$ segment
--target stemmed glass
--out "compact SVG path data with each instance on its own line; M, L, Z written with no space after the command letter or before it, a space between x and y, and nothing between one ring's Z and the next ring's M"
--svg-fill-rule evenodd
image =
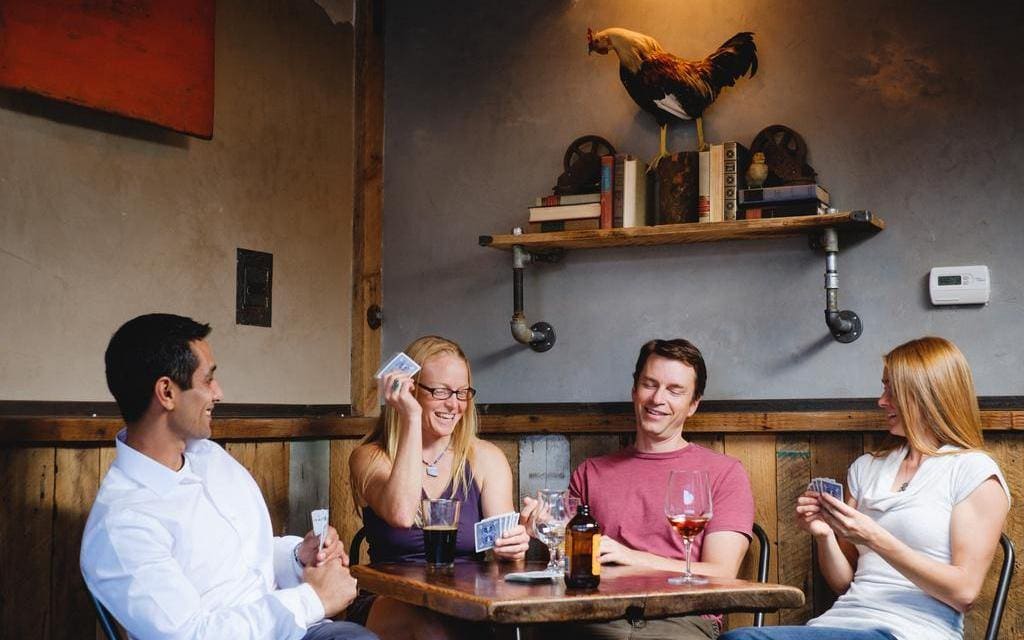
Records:
M570 517L568 512L569 496L567 491L562 490L540 489L537 494L538 504L537 514L533 520L533 528L536 535L549 549L549 562L545 571L553 575L560 575L562 571L558 550L564 539L566 525Z
M665 512L670 524L683 538L686 560L686 570L681 576L671 578L667 581L672 584L702 584L708 581L704 578L691 573L690 549L693 539L702 532L713 515L710 480L707 472L696 470L684 470L670 472L665 504Z

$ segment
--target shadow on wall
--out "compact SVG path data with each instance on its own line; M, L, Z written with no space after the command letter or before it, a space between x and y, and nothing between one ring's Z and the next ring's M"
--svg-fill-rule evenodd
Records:
M147 123L121 116L26 92L0 88L0 109L46 119L57 123L163 145L174 148L188 149L191 141L189 136L175 132Z
M836 342L831 335L827 331L816 340L808 344L799 351L783 354L775 358L765 358L765 371L772 374L795 369L805 365L802 364L819 352L827 348Z

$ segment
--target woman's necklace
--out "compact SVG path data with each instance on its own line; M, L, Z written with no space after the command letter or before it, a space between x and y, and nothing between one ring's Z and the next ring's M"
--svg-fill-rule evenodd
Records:
M448 451L449 447L446 447L433 461L428 463L426 460L421 460L425 466L425 470L428 476L433 477L438 477L439 471L437 464Z

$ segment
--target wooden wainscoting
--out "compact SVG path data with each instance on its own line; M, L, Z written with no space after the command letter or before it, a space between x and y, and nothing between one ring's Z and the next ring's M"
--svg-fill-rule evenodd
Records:
M78 554L83 526L101 480L114 457L114 449L87 436L84 442L66 439L25 441L23 427L19 441L0 444L0 626L4 638L81 638L96 622L79 573ZM707 414L689 435L690 440L741 459L751 477L756 503L756 518L772 539L770 579L802 588L808 596L805 607L769 615L767 624L798 624L828 607L834 599L815 570L810 541L793 523L793 502L812 476L843 477L852 460L875 445L881 433L870 426L855 431L844 427L850 412L822 418L821 412L813 412L819 431L808 431L808 419L787 413L785 421L770 411L747 417L748 431L708 429L723 422ZM265 495L276 533L284 533L289 520L300 523L289 501L290 478L303 471L302 464L293 464L290 439L266 439L267 433L279 434L283 429L270 418L254 419L246 440L247 418L229 418L230 440L215 432L230 453L251 471ZM507 454L519 487L519 438L527 433L524 424L532 425L534 433L566 434L570 448L570 467L587 457L615 450L630 439L628 422L616 417L594 427L541 412L542 418L485 416L485 435ZM292 432L293 439L302 439L306 451L313 442L329 451L329 465L318 464L317 469L328 469L329 476L318 481L328 489L332 523L347 541L360 526L348 484L348 458L366 424L362 422L332 427L333 436L324 438L322 421L300 418L317 426L308 433ZM1024 548L1024 443L1018 409L1007 419L985 421L994 428L986 433L988 447L1001 466L1017 498L1005 529L1020 549ZM1003 623L1000 638L1024 638L1024 598L1019 594L1024 572L1017 571ZM966 618L966 638L982 637L996 580L994 568L979 601ZM748 614L733 614L726 621L731 628L750 622ZM743 566L744 578L754 576L754 549ZM794 424L800 429L765 429L763 425ZM1 417L0 431L18 419ZM504 420L516 425L506 431L495 425ZM293 425L299 418L280 419Z

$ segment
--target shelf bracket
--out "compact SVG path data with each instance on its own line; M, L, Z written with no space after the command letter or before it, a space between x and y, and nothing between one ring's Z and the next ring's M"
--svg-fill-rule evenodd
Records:
M839 283L836 258L838 251L838 233L834 227L827 227L822 231L820 243L825 253L826 262L825 279L826 301L825 317L827 326L835 340L842 343L849 343L858 339L863 331L863 325L858 315L850 310L839 310L838 301L838 293Z
M534 261L539 260L537 256L525 250L522 245L514 245L512 249L513 267L513 284L514 312L510 322L511 334L517 342L527 345L536 352L546 352L552 348L556 340L554 328L550 324L541 321L529 326L523 308L523 274L525 266ZM522 230L518 227L512 230L514 235L521 235Z

